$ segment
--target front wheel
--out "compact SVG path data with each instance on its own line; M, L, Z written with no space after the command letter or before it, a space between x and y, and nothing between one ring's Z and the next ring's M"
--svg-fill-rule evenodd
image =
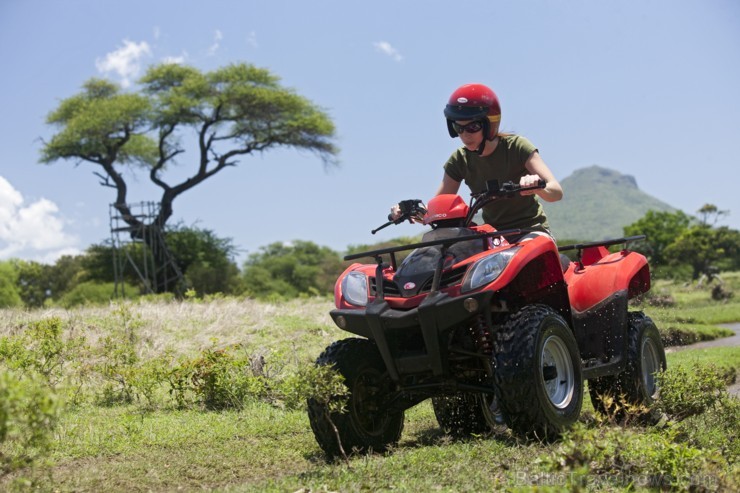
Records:
M308 412L310 424L319 445L329 457L336 457L355 452L384 451L399 440L403 428L404 416L403 411L391 410L383 407L392 385L379 351L374 342L366 339L350 338L333 343L317 359L317 365L332 365L344 378L344 383L349 392L349 396L345 413L330 412L328 404L310 398L308 402Z
M595 409L601 413L611 417L620 422L626 421L630 416L635 414L648 423L653 423L659 421L660 415L653 407L659 391L655 375L667 369L666 356L659 332L652 320L641 312L630 312L628 322L628 348L626 358L627 367L621 374L589 380L590 395Z
M551 308L544 305L532 305L524 308L510 317L497 336L495 356L496 385L500 395L500 403L507 425L517 434L545 439L554 438L579 418L583 395L583 381L580 357L575 337L564 319Z

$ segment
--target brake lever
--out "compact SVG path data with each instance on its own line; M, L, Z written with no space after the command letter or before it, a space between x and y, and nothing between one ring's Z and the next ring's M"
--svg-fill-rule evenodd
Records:
M395 223L396 222L392 220L390 221L389 221L384 224L373 230L371 230L371 234L375 234L379 231Z
M418 199L402 200L398 204L402 214L394 220L392 214L387 215L388 222L373 230L371 230L371 235L393 224L399 224L407 220L413 224L414 222L414 218L420 219L426 213L426 209L423 205L422 201Z

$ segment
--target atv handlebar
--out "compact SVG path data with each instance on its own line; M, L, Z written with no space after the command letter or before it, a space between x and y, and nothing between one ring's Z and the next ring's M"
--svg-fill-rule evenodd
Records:
M388 222L371 231L372 235L384 228L392 224L399 224L407 220L412 223L416 220L421 221L427 210L421 199L411 199L407 200L403 200L398 203L401 215L394 219L392 214L388 214Z
M465 220L465 224L471 224L474 217L480 209L492 202L501 198L511 198L524 191L543 189L546 187L546 182L540 179L536 185L524 187L511 181L504 182L500 187L498 180L491 180L486 182L486 190L476 193L471 193L471 202L469 210Z
M542 189L546 187L546 182L540 179L537 184L529 187L523 187L511 181L507 181L500 186L498 180L491 180L486 183L486 190L476 193L471 193L471 203L468 214L465 220L465 224L470 224L473 218L478 211L486 205L495 200L501 198L510 198L524 191ZM403 200L398 203L401 213L398 217L394 219L392 214L388 214L388 222L371 231L372 235L392 224L399 224L407 220L411 223L416 222L422 222L423 218L427 211L426 207L420 199L411 199L409 200Z
M546 182L540 179L536 185L524 187L511 181L504 182L499 188L499 180L490 180L486 182L486 190L476 193L471 193L471 197L473 200L490 197L511 197L515 194L524 191L542 189L546 188Z

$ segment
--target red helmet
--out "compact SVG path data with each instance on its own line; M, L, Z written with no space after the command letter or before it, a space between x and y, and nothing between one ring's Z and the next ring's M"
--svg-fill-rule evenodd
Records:
M426 225L436 222L454 219L464 219L467 215L469 208L463 199L459 195L453 194L441 194L434 197L429 201L426 214L424 215L423 222Z
M489 140L496 136L491 134L491 129L496 130L496 125L491 125L500 122L501 110L498 98L493 90L482 84L472 83L463 85L454 91L450 97L444 111L447 121L448 130L451 137L458 137L457 132L453 129L452 122L458 120L483 120L484 133Z

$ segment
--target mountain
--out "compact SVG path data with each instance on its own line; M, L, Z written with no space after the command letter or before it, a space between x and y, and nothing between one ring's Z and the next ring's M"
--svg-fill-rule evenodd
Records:
M634 176L620 174L616 171L594 165L574 171L571 175L560 181L564 192L564 197L560 202L550 203L541 201L546 212L553 235L557 238L584 241L593 241L623 236L623 227L631 224L645 215L648 210L654 210L671 212L677 210L639 190Z

